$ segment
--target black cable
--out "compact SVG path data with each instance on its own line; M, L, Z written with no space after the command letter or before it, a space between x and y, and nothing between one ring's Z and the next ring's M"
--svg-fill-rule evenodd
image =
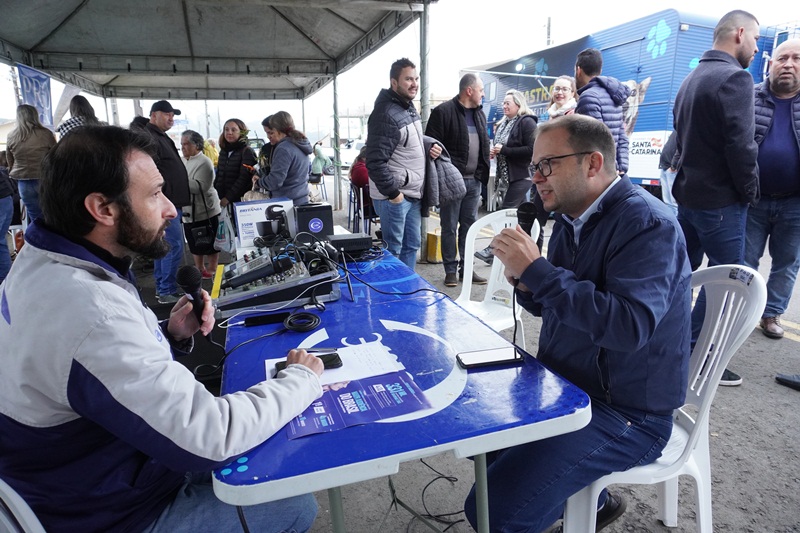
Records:
M429 518L441 524L445 524L448 526L443 530L445 531L457 524L465 521L464 517L457 520L449 520L448 517L464 514L463 510L453 512L434 514L428 509L425 500L425 494L428 488L438 481L442 479L449 482L453 485L458 482L458 478L454 476L449 476L440 472L427 463L423 459L419 459L421 463L438 475L424 486L421 495L421 501L426 514L420 515L425 518Z
M343 263L339 265L344 271L346 275L351 276L364 285L378 293L386 295L403 296L412 295L421 292L430 292L449 297L447 293L436 289L424 287L408 292L390 292L381 290L368 283L354 274L346 267L346 264L343 260ZM352 261L354 260L351 256L347 255Z
M249 529L246 520L244 516L243 510L241 506L236 506L238 516L244 533L249 533Z

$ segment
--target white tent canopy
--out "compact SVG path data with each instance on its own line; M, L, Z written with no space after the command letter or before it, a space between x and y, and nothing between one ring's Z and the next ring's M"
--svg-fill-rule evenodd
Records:
M0 60L10 64L23 63L97 96L142 99L305 99L365 57L417 19L426 0L171 0L138 0L127 2L116 0L33 0L25 2L3 1L0 19Z

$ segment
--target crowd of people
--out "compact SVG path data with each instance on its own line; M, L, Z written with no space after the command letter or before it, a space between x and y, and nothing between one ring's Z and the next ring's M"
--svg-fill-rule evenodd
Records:
M351 170L351 179L379 218L387 249L413 270L421 240L421 218L430 205L440 206L445 286L463 283L465 238L474 221L495 160L498 179L508 184L501 208L513 208L530 198L543 225L553 213L554 225L545 258L540 235L529 236L520 227L503 229L478 258L502 262L519 304L542 319L537 358L591 396L592 421L579 431L494 452L487 457L491 531L544 531L561 517L566 499L605 474L656 461L671 435L673 410L685 402L689 357L703 320L703 293L692 308L691 273L704 263L757 265L768 244L772 263L761 329L770 339L784 336L779 320L789 303L800 260L800 39L789 39L775 49L768 79L756 87L746 69L757 52L759 25L754 15L736 9L717 22L712 47L682 84L674 106L674 131L660 165L669 184L669 203L659 200L628 180L628 148L621 108L631 89L602 72L602 52L590 48L577 55L574 74L555 79L550 104L540 124L520 91L510 90L503 99L503 119L490 126L482 109L483 82L475 73L462 76L457 95L434 109L424 132L413 102L419 87L415 64L404 57L390 66L389 87L380 91L368 124L368 140ZM309 183L330 163L283 110L261 121L269 142L256 155L249 146L247 125L235 117L225 122L217 147L194 130L181 132L180 152L168 134L181 111L162 99L126 129L100 124L86 99L77 95L56 140L31 106L20 105L6 154L0 154L0 230L9 228L17 191L27 215L26 245L9 272L8 250L0 249L1 300L0 354L0 477L21 493L48 530L129 530L133 531L234 530L240 526L236 510L218 501L211 490L210 472L264 441L321 395L322 361L300 349L289 352L287 369L241 393L213 397L173 358L191 351L195 333L207 335L215 324L211 300L205 291L199 316L175 280L186 242L202 278L213 278L220 258L211 243L221 214L254 188L301 206L309 201ZM308 495L247 508L248 519L258 531L308 530L315 519L317 503ZM130 268L133 254L153 258L157 302L173 305L168 319L159 322L141 298ZM597 530L606 527L627 510L623 495L604 490L598 503ZM476 527L475 489L465 500L466 519ZM54 351L52 338L37 331L43 323L62 334ZM799 375L778 375L778 382L800 390ZM738 385L742 378L726 369L721 385ZM470 283L487 282L475 273Z

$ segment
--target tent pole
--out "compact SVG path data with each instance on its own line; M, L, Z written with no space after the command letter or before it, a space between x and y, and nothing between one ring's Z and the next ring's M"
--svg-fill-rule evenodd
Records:
M339 124L338 99L338 63L334 69L333 82L333 107L334 129L333 135L334 161L334 210L342 209L343 203L341 180L341 166Z
M424 132L430 113L429 91L428 74L428 41L429 19L429 0L424 0L423 9L420 19L420 68L421 90L421 124ZM422 213L420 232L421 230L421 260L427 261L428 237L428 230L429 214L427 209L424 209Z

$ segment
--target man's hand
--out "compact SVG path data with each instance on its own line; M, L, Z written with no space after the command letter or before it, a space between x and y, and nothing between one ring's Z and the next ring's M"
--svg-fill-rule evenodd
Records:
M436 159L441 155L442 151L442 147L434 142L429 152L430 157L435 160Z
M321 359L313 355L309 354L303 349L294 349L289 351L287 358L287 365L292 364L300 364L307 367L319 376L321 376L324 370L324 364Z
M198 324L197 319L193 311L193 304L186 295L181 297L170 312L170 316L167 328L170 334L177 342L188 338L194 335L198 330L206 337L212 330L215 322L214 315L214 309L208 291L202 290L204 306L202 316L202 324Z
M505 274L509 280L519 280L520 276L530 264L541 256L536 243L520 226L513 229L509 228L504 229L494 237L491 244L495 258L500 260L505 267Z
M403 202L404 198L404 196L402 192L400 192L397 197L393 199L389 199L389 202L393 204L399 204Z

